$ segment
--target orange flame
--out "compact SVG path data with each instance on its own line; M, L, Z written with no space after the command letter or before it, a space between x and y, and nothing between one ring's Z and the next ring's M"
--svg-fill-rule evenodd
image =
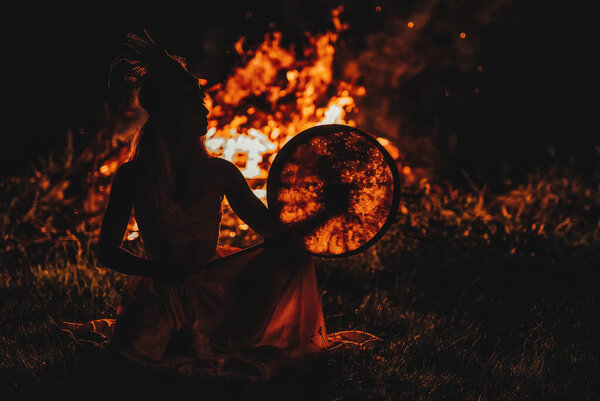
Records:
M339 16L343 10L341 6L331 11L335 31L315 36L308 34L309 44L299 55L292 46L285 48L281 45L282 33L276 32L265 35L265 40L254 50L244 50L244 38L239 39L234 46L237 53L245 58L245 64L234 69L224 85L216 85L207 91L205 103L209 111L208 131L205 139L207 148L211 154L229 160L239 167L256 195L262 199L266 199L266 180L270 164L278 151L287 141L300 132L315 125L337 123L355 126L355 121L350 117L358 111L355 99L366 96L366 88L334 78L333 70L335 47L340 31L347 29L347 24L341 23ZM126 157L123 152L116 158L104 160L96 175L111 176ZM385 138L377 138L392 155L399 155L398 149ZM129 225L126 238L132 240L138 237L137 228L133 219ZM95 198L108 198L97 194Z
M236 163L246 178L256 180L251 184L264 199L264 181L267 176L269 166L274 156L284 143L301 131L312 126L321 124L340 123L354 126L355 122L346 116L357 111L355 98L365 96L365 88L334 79L332 67L339 31L347 27L339 22L339 15L344 8L337 8L331 12L337 32L328 32L319 36L309 36L310 45L299 58L293 50L281 47L281 32L267 34L263 43L253 51L243 51L243 39L236 43L235 50L249 59L245 65L236 69L223 86L206 97L209 110L209 128L206 138L207 148L215 155Z

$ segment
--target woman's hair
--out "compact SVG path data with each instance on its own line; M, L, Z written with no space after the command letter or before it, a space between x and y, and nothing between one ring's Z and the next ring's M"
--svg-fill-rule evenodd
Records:
M184 59L169 53L155 44L146 32L147 40L134 34L128 34L126 44L131 50L114 60L111 70L123 60L129 67L124 79L135 87L134 96L138 96L140 104L149 114L149 118L133 142L132 161L135 167L135 187L137 195L147 198L151 206L160 209L169 209L176 205L187 206L202 193L203 184L201 175L194 173L193 163L200 158L209 158L202 138L185 136L180 130L177 111L179 105L177 101L183 88L198 84L198 79L187 70Z

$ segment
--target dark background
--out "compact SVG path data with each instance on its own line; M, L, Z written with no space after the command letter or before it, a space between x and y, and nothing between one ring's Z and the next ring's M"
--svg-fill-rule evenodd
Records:
M429 6L432 13L411 50L425 61L423 68L384 88L369 88L369 77L365 78L368 93L364 110L376 109L379 99L386 99L391 120L397 116L403 134L391 133L391 137L429 138L437 153L433 159L419 158L409 146L403 150L408 160L433 165L438 172L449 177L460 176L461 169L468 172L477 183L498 182L506 178L521 179L536 166L554 163L573 165L585 171L598 168L598 131L596 127L597 65L594 58L597 47L592 11L585 1L495 1L486 21L480 2L366 1L294 1L249 3L232 1L176 3L164 1L118 2L81 1L73 4L25 4L16 9L7 9L3 26L5 106L0 158L1 176L17 174L38 157L59 146L68 129L87 139L101 124L110 62L123 50L120 46L127 32L138 32L147 27L154 39L173 52L187 58L193 70L208 79L210 84L222 82L240 59L233 49L234 41L245 35L247 47L261 42L265 33L274 30L282 31L286 43L303 43L305 30L315 33L332 29L329 10L340 4L346 5L341 19L350 25L338 44L338 65L369 50L368 35L399 35L391 21L405 21ZM468 32L471 49L465 57L456 36L460 31ZM367 130L378 131L364 118ZM484 67L483 73L476 70L477 64Z

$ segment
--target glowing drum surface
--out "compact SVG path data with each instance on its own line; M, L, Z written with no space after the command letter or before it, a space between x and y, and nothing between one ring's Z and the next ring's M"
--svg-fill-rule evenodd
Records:
M267 186L267 198L269 210L277 215L281 222L289 228L299 240L300 244L307 252L320 257L340 257L359 253L375 243L385 232L394 219L398 206L400 193L399 174L392 157L374 137L354 127L332 124L313 127L298 134L282 147L270 168Z

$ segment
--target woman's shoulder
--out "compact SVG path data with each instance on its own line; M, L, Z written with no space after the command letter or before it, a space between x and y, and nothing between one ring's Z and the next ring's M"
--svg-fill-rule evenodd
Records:
M237 166L227 160L217 157L212 157L209 161L209 167L208 171L213 181L218 185L219 191L223 194L227 193L228 189L239 186L240 181L244 181L245 180Z
M232 172L238 168L231 162L222 158L218 157L209 157L208 162L209 166L214 173L216 175L220 177L228 177Z
M217 156L210 156L207 160L209 164L210 164L216 167L222 167L234 164L227 160Z

